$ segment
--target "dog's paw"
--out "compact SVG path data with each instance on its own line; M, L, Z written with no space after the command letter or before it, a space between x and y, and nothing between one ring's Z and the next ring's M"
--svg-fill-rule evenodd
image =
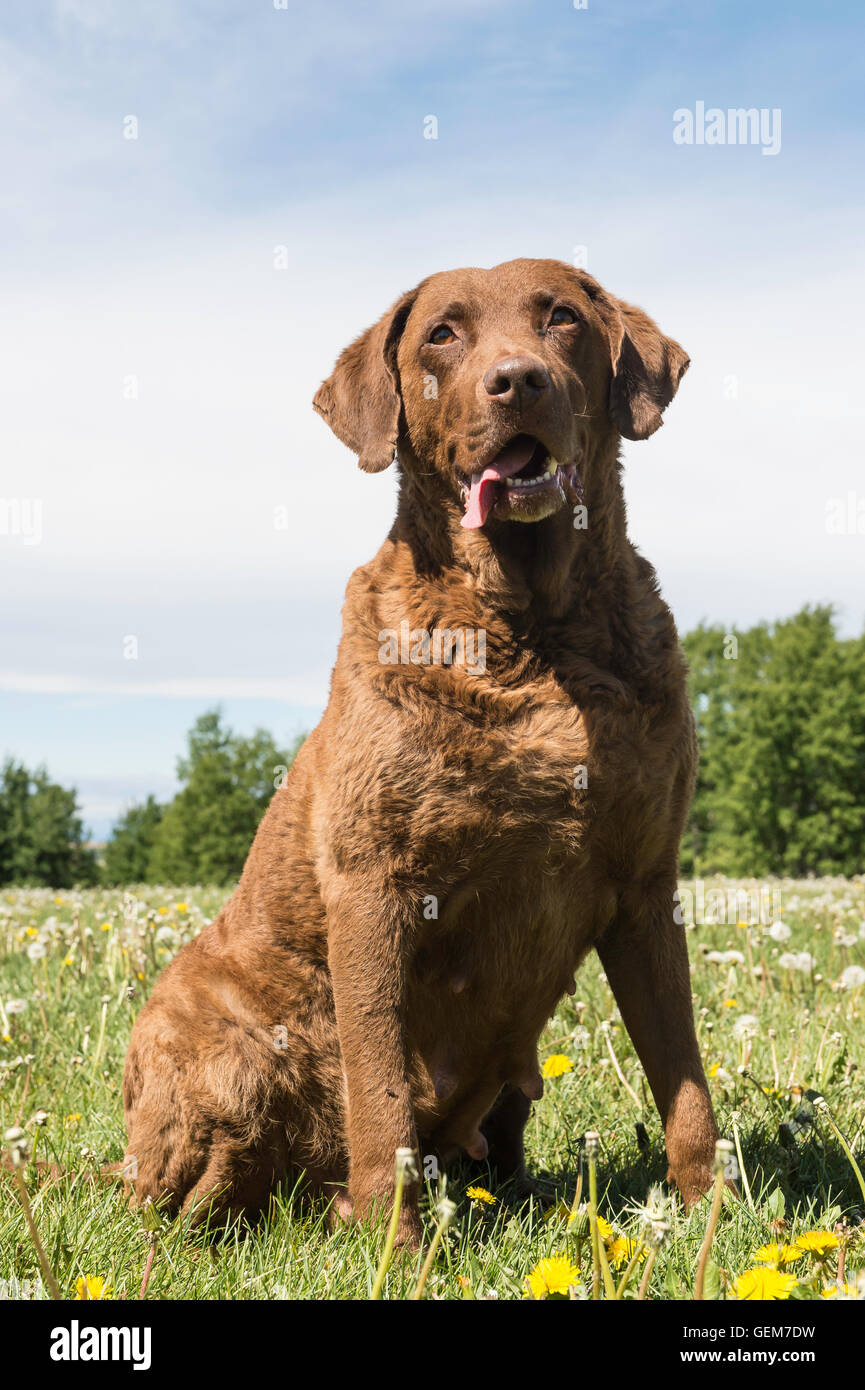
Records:
M509 1181L510 1190L519 1198L537 1197L542 1200L552 1200L555 1194L555 1189L553 1184L539 1177L524 1172L512 1177Z
M330 1229L337 1229L342 1225L351 1221L354 1213L354 1205L347 1186L339 1183L332 1188L330 1205L328 1215Z
M713 1172L710 1165L703 1163L684 1169L680 1168L677 1172L670 1168L667 1174L667 1181L678 1188L686 1216L690 1214L698 1204L711 1198L714 1182ZM740 1196L738 1186L733 1179L726 1179L725 1186L737 1200Z
M419 1213L416 1208L405 1206L401 1209L395 1244L397 1248L404 1251L408 1254L415 1254L421 1247L423 1235L423 1228Z
M364 1223L386 1230L392 1217L393 1203L392 1193L376 1189L370 1192L353 1192L345 1188L340 1188L331 1207L333 1224L348 1221ZM413 1252L420 1248L423 1232L416 1191L410 1189L404 1189L395 1239L396 1248Z

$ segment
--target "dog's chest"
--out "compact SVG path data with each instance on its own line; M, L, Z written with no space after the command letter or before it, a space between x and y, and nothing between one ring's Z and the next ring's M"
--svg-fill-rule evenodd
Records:
M439 729L435 750L430 752L424 796L438 825L448 824L464 845L483 857L492 856L501 872L538 855L545 870L583 862L594 846L615 839L621 860L638 847L630 842L645 838L647 821L665 811L687 739L673 719L616 697L581 706L576 700L544 699L541 692L511 719L467 722L454 719L450 730Z
M676 775L666 716L658 720L633 701L594 699L583 707L557 693L545 700L542 691L510 720L466 721L453 718L435 749L424 750L431 774L414 806L431 830L429 838L413 840L426 862L425 881L441 884L434 915L420 930L411 975L412 1040L438 1092L450 1074L500 1083L530 1073L533 1044L562 995L573 988L574 970L616 911L623 880L645 873L653 834L668 834L663 808L668 788ZM430 1115L442 1115L437 1102L430 1100ZM426 815L419 810L429 796Z

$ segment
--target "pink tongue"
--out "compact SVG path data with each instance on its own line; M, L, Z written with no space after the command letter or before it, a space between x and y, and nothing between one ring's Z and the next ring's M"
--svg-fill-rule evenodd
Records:
M520 471L530 459L537 445L537 440L525 435L519 435L502 449L496 457L481 473L473 473L461 525L465 529L477 529L484 524L497 498L499 486L508 478Z

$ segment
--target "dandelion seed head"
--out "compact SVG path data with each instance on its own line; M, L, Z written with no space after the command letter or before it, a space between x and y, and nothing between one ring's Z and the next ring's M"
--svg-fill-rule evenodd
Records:
M740 1040L754 1036L760 1031L760 1024L759 1020L755 1015L746 1013L739 1016L734 1023L732 1029L734 1037Z

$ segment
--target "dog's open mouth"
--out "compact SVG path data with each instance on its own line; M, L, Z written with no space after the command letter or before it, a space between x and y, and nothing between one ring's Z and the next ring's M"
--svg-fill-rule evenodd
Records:
M560 464L537 438L526 434L517 434L479 471L472 473L470 481L461 485L465 512L460 524L467 529L476 529L484 525L491 511L501 503L507 504L508 513L516 520L538 520L556 510L565 500L564 485L577 486L576 464Z

